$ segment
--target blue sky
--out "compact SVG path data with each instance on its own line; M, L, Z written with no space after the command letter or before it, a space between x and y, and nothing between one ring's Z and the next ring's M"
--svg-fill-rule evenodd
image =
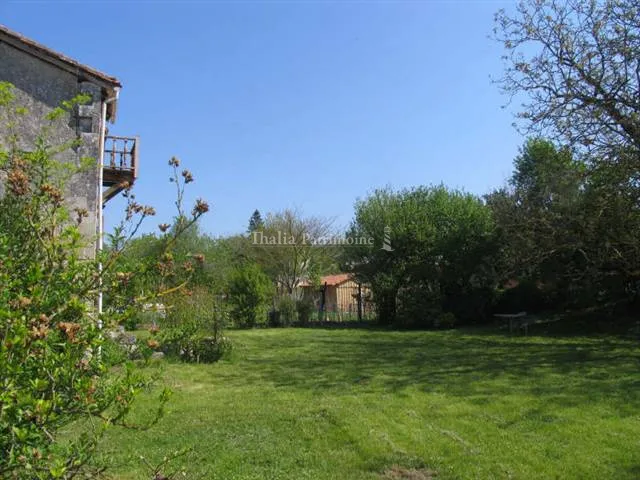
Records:
M502 184L509 175L522 138L512 129L513 109L500 109L506 100L489 78L501 76L500 46L487 38L493 26L493 14L500 8L512 8L512 2L313 2L12 2L0 4L0 23L123 81L117 123L109 129L114 134L141 135L141 176L137 185L137 199L155 206L159 217L147 223L147 230L173 215L173 190L168 182L168 159L176 154L196 177L187 198L204 197L213 207L202 223L203 230L214 235L243 232L254 209L266 212L296 207L306 214L335 218L336 225L346 225L352 217L354 201L376 188L389 185L395 188L442 183L480 194ZM107 209L108 224L119 218L122 202L117 199Z

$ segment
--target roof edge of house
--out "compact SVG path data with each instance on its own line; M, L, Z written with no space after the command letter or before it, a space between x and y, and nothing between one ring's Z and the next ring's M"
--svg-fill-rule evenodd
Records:
M5 25L0 24L0 43L5 43L10 46L33 56L54 66L74 75L80 79L87 80L98 85L104 89L108 98L117 98L117 92L122 86L121 82L115 77L106 74L98 70L69 57L6 27ZM116 111L116 102L111 102L108 106L108 118L111 122L115 121Z
M320 285L337 286L341 284L354 279L353 274L349 273L339 273L337 274L325 275L321 277L320 281ZM313 286L309 281L304 281L300 283L300 287L306 287Z

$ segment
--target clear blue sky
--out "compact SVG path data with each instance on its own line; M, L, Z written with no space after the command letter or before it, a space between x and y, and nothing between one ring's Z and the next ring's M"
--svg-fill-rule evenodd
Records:
M354 200L385 184L397 188L442 182L480 195L503 183L511 171L512 161L523 139L512 129L512 111L499 108L506 100L489 79L501 74L500 47L489 39L495 10L513 7L510 2L208 2L11 2L0 5L0 22L54 49L119 78L123 82L117 123L110 129L112 133L141 136L141 175L137 187L138 200L156 206L158 217L147 224L147 231L173 214L173 190L167 181L169 157L176 154L193 172L196 178L188 198L203 197L214 207L203 222L203 230L215 235L244 231L255 207L265 213L295 206L306 214L335 217L338 225L346 225L352 217ZM121 200L107 207L108 224L120 215Z

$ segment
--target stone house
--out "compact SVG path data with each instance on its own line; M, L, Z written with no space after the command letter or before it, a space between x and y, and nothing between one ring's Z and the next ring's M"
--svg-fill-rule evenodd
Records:
M10 82L13 86L17 105L26 107L27 114L18 118L16 124L18 135L26 150L32 145L46 123L45 116L63 102L70 100L82 93L90 95L90 103L78 106L63 119L55 122L47 137L51 144L56 145L79 139L80 146L59 154L58 159L79 165L81 159L88 157L95 159L95 166L76 174L68 184L65 198L68 208L84 208L90 214L81 225L83 234L91 240L95 239L95 248L86 254L92 255L102 246L103 208L106 202L123 189L126 182L132 184L137 177L138 165L138 139L134 137L117 137L108 135L107 122L115 123L119 92L122 85L117 79L78 62L5 27L0 24L0 82ZM6 145L6 125L0 125L0 145Z

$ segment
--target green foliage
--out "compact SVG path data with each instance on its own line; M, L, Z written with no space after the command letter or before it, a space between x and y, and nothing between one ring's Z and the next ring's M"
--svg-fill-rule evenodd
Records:
M139 313L141 314L136 315L132 315L123 320L121 324L127 331L132 331L136 330L141 322L144 312Z
M440 186L399 191L379 190L367 198L356 203L354 220L348 234L354 238L375 238L374 245L362 244L344 249L344 265L355 273L359 280L371 287L381 323L401 323L406 326L427 326L433 324L432 311L451 310L462 320L479 320L486 314L490 298L478 302L478 291L491 292L495 281L493 262L496 252L493 218L489 210L477 197Z
M457 323L457 319L455 315L451 312L444 312L439 316L437 321L436 326L443 329L450 329L455 327Z
M103 362L109 367L112 367L124 364L130 359L129 353L123 345L115 340L107 337L101 345L101 353Z
M638 181L638 165L640 165L640 155L629 152L620 152L612 162L600 162L591 169L585 187L580 209L583 213L578 226L583 242L575 263L573 278L574 282L583 293L583 302L596 300L600 303L623 300L631 303L632 309L638 303L640 272L640 187Z
M171 327L160 331L158 338L160 343L160 347L165 354L171 357L178 358L186 362L197 363L213 363L231 352L232 348L232 344L227 338L220 335L217 337L212 334L208 334L200 330L197 322L190 322Z
M536 283L545 293L545 306L556 309L614 308L624 302L632 307L638 303L640 268L638 167L640 163L640 104L638 100L640 78L637 74L640 51L640 11L635 0L581 2L577 1L559 2L524 0L512 12L500 11L496 16L495 38L504 45L506 68L500 85L510 97L524 97L521 126L528 132L542 133L570 147L561 149L544 140L529 141L518 159L511 187L490 195L488 199L496 218L505 243L502 271L504 275ZM581 162L572 160L569 148L576 154Z
M205 288L216 294L222 294L226 289L230 276L237 266L242 264L243 248L236 242L234 237L222 238L214 238L200 231L198 224L193 224L176 239L172 247L173 262L178 265L190 265L190 272L184 272L189 279L189 284L194 288ZM164 247L165 235L161 234L148 234L132 239L129 246L119 260L121 270L128 271L132 269L126 265L135 265L139 263L141 258L157 258ZM162 278L160 270L150 265L145 275L137 275L132 278L129 285L139 296L144 296L161 284ZM109 245L113 246L116 239L112 238ZM160 227L165 228L161 223Z
M303 326L309 323L312 314L315 309L315 307L311 299L307 298L301 298L296 301L295 305L297 316L298 324Z
M263 228L258 231L250 232L245 251L249 262L256 263L271 279L280 294L293 295L302 280L325 271L330 271L335 264L335 256L337 249L322 243L322 238L326 239L332 232L332 221L321 217L303 216L299 211L287 209L276 213L270 213L264 222Z
M288 295L283 295L278 300L276 306L276 311L278 312L276 324L270 325L271 326L282 326L286 327L295 324L297 319L297 303L295 299Z
M539 311L545 309L575 309L637 301L637 273L640 269L640 215L636 165L639 158L631 152L621 152L611 161L592 162L589 166L574 160L568 150L556 148L551 142L538 139L527 141L515 163L515 171L509 187L487 196L487 202L494 214L502 244L502 255L499 269L503 280L519 280L519 286L502 294L496 309Z
M112 425L132 426L127 419L134 399L151 384L152 379L125 359L104 336L104 328L112 328L129 317L141 301L128 295L126 286L132 274L116 269L118 255L128 242L124 239L116 249L95 259L87 255L93 248L93 238L83 238L79 227L89 212L79 210L69 211L65 203L66 181L82 168L54 157L70 146L49 145L45 130L28 152L17 149L20 139L10 123L9 132L0 148L0 172L5 188L0 200L0 388L0 477L23 479L66 479L97 474L101 469L93 460L94 451L106 428ZM143 219L153 214L153 209L136 203L129 197L127 216L121 227L133 234ZM22 110L12 104L11 88L4 84L0 86L1 113L5 117ZM100 289L112 300L112 308L99 317L95 308ZM169 392L163 391L149 425L160 419ZM61 430L72 424L91 425L91 428L80 428L61 439ZM62 107L66 111L75 106L75 101ZM193 222L202 214L196 211ZM57 114L51 121L61 121Z
M165 319L161 321L160 331L158 335L159 345L155 348L161 348L164 353L188 362L205 363L215 362L231 350L231 344L222 334L223 330L227 325L229 316L226 305L219 296L204 288L198 287L184 295L179 296L173 301Z
M268 307L268 303L273 294L273 285L271 281L256 264L247 264L234 272L229 282L228 291L228 299L231 309L231 317L235 325L241 327L253 327L266 321L266 316Z
M531 213L535 214L553 208L570 208L580 195L580 188L586 169L584 163L575 160L569 148L557 148L551 141L540 138L534 138L526 141L519 154L514 161L514 172L510 180L517 202L525 207Z
M415 282L408 286L399 289L395 296L396 312L396 324L405 328L435 327L438 319L442 312L441 300L438 292L433 291L429 284Z
M256 209L253 213L250 219L247 232L250 234L253 232L262 230L264 227L264 223L261 216L260 212Z
M80 94L72 99L67 101L63 101L61 105L55 108L48 113L45 118L50 121L55 121L60 120L77 106L89 103L91 100L91 96L88 94Z
M198 329L216 335L221 332L227 324L228 313L224 302L221 295L218 295L206 288L202 287L195 287L184 294L177 296L168 308L166 319L161 321L161 327L167 327L178 326L190 323L196 324Z
M523 311L529 313L536 313L544 311L553 307L553 304L545 296L540 286L536 285L533 281L525 279L514 287L498 290L496 302L494 309L498 312L505 313L517 313Z

